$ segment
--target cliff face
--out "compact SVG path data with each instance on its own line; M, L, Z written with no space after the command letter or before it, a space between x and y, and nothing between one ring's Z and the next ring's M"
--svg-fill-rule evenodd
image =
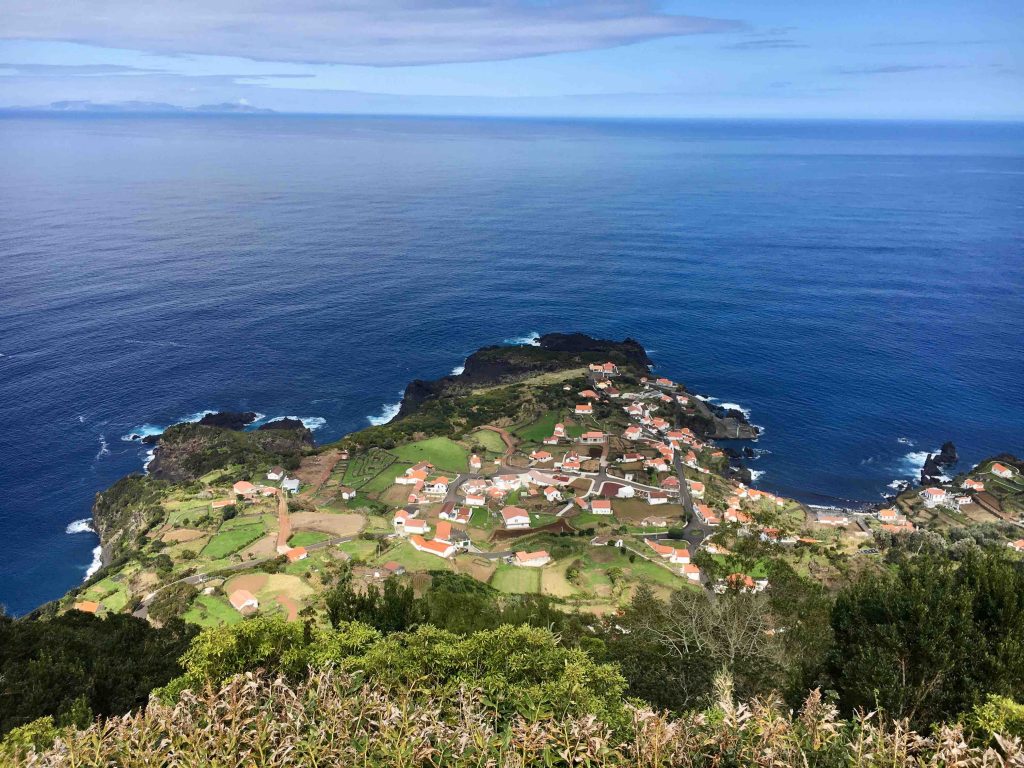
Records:
M582 333L541 335L536 345L500 346L485 347L468 356L461 374L430 381L414 380L407 386L397 420L415 412L425 400L472 388L511 382L541 373L577 368L591 363L611 361L641 376L646 374L651 361L641 343L631 339L620 341L596 339Z
M296 460L314 446L312 433L301 425L278 426L274 428L249 432L242 432L197 424L180 424L171 427L161 435L149 471L154 478L180 482L192 481L213 470L231 464L280 463L288 467L289 459Z

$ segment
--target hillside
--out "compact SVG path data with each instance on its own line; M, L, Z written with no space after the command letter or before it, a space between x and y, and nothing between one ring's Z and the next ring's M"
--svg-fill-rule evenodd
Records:
M742 414L716 408L678 382L649 374L647 355L636 342L607 342L577 335L548 335L534 345L486 348L470 357L464 374L412 385L419 401L392 420L318 448L299 421L253 430L253 413L209 414L202 423L175 425L158 438L150 474L128 476L97 496L93 516L105 564L87 583L21 621L0 618L0 720L14 754L61 739L40 764L57 765L98 737L111 755L132 739L193 733L205 707L262 706L287 709L290 696L327 696L338 712L352 706L349 689L383 706L432 708L438 700L465 702L464 709L440 711L423 732L396 743L398 720L365 739L345 730L320 756L366 755L390 765L400 748L410 764L533 763L564 734L572 732L576 751L603 744L595 764L625 765L647 756L652 730L664 732L665 751L648 764L701 765L748 759L760 746L754 721L783 723L770 748L818 764L850 764L857 739L927 762L965 734L964 756L997 744L1001 760L1019 754L995 733L1023 736L1024 592L1021 462L1007 454L868 510L816 510L753 487L745 468L713 441L720 435L757 437ZM291 736L252 731L245 743L289 750ZM101 732L84 730L93 717L107 718L129 711L139 713ZM301 723L312 734L337 728L329 713ZM238 701L236 674L254 675L245 705ZM857 712L879 709L889 721L864 721ZM169 707L143 705L153 689ZM530 748L517 744L526 732L538 735Z

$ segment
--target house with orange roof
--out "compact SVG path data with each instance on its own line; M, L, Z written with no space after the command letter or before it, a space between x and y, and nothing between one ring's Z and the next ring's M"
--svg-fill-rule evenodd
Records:
M236 496L250 497L256 495L257 491L257 487L249 481L243 481L234 482L232 489Z
M679 489L680 485L678 477L674 475L670 475L661 481L660 486L663 489L667 491L674 491Z
M542 443L549 446L558 445L561 439L557 436L553 435L543 439Z
M394 483L401 485L415 485L418 483L425 483L429 472L425 469L417 469L419 470L408 469L403 475L397 476Z
M672 551L668 557L669 562L675 564L680 564L684 565L690 563L690 554L688 548L679 548L671 547Z
M532 552L520 551L516 552L512 560L512 564L522 567L541 567L552 561L548 552L544 550L539 550Z
M650 505L659 505L668 503L669 499L669 496L667 492L658 490L652 490L647 493L647 503Z
M703 523L711 527L716 526L720 524L720 518L716 512L709 505L703 504L695 504L694 508L697 515Z
M475 472L480 470L482 467L482 459L476 454L472 454L469 460L469 466L471 470Z
M530 455L531 462L538 463L545 463L552 460L553 458L552 454L544 450L535 450Z
M452 527L450 522L446 521L439 521L435 528L434 540L446 543L452 543Z
M736 508L730 508L725 512L724 519L730 523L737 523L743 525L750 524L751 519L748 515Z
M996 462L991 466L990 471L993 474L999 477L1006 479L1012 478L1014 474L1014 470L1002 463Z
M904 519L904 516L894 507L880 509L877 514L877 519L883 523L895 523Z
M432 495L442 495L447 494L451 480L447 477L442 475L432 480L425 481L424 490L425 492Z
M596 499L596 498L591 501L590 506L592 513L596 515L613 515L612 503L609 499Z
M625 439L634 441L640 439L643 434L642 428L637 425L630 425L622 434Z
M553 430L553 436L560 438L565 438L567 435L566 428L564 423L555 423Z
M1024 553L1024 539L1019 539L1013 542L1009 542L1007 546L1012 547L1015 551Z
M547 501L553 503L562 500L561 492L554 486L548 486L544 491L544 495Z
M631 463L644 460L645 458L644 454L635 452L625 453L618 459L618 463Z
M648 545L655 553L664 558L668 558L674 551L674 547L663 545L652 539L648 539L646 542Z
M926 507L931 508L946 503L949 499L949 495L945 489L936 487L929 487L921 491L919 495L922 499Z
M308 558L308 553L305 547L298 547L289 548L285 554L289 562L296 562Z
M248 615L254 612L258 609L258 600L248 590L238 589L229 594L229 601L233 608L243 615Z
M985 491L985 486L984 482L976 480L967 477L963 482L961 487L965 490L980 492Z
M691 495L695 498L703 498L705 491L705 487L703 483L699 481L694 481L688 480L687 482Z
M481 507L486 505L486 499L483 494L474 492L475 493L467 493L465 500L466 504L472 507Z
M589 431L582 434L580 438L581 442L587 444L592 444L604 442L606 438L603 432L599 431Z
M443 542L436 540L425 540L422 536L416 535L412 535L409 540L414 549L446 559L452 556L456 551L456 547L450 543Z
M681 567L681 572L686 579L693 582L699 582L701 577L699 567L691 563L685 564Z
M592 404L588 402L589 403L576 404L574 412L577 415L591 415L593 412L593 408Z
M580 397L590 400L596 400L600 398L600 395L596 392L590 389L586 389L578 393Z
M510 530L517 529L524 529L530 527L530 520L528 512L524 509L514 506L506 506L501 510L501 514L505 528Z
M658 472L664 472L668 471L669 467L668 463L664 457L659 456L645 460L644 464L645 468L652 469Z
M696 469L698 465L697 458L696 454L692 451L688 451L684 457L682 463L688 467Z

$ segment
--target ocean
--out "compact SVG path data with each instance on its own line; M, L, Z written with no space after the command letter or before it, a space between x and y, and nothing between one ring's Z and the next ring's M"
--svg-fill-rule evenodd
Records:
M144 465L146 447L123 438L219 408L302 417L324 442L393 414L407 380L447 375L478 347L562 330L641 340L663 373L702 393L743 407L764 431L751 464L760 487L822 505L880 500L895 480L914 478L926 453L953 439L962 467L1002 450L1024 454L1024 126L1012 124L704 121L664 122L260 116L7 116L0 118L0 498L0 604L22 614L83 581L97 542L86 521L95 492Z

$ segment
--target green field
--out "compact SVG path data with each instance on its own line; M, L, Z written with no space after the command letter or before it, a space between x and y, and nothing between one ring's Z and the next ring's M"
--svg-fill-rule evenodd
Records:
M366 560L372 557L376 552L376 542L362 539L354 539L354 540L337 545L338 549L350 555L351 557Z
M514 434L523 440L529 442L542 442L544 438L548 437L552 435L555 424L563 420L561 412L556 411L552 411L545 414L535 421L527 425L515 429Z
M501 564L492 576L490 582L491 586L500 591L508 593L536 593L540 590L541 568L524 568Z
M183 615L184 620L205 628L234 624L240 622L243 617L228 604L224 598L207 595L199 595L193 603L191 608Z
M447 560L436 556L415 550L411 545L404 541L376 558L374 562L378 565L392 560L401 564L410 572L423 572L433 570L451 570L451 565Z
M468 440L482 446L488 451L495 454L503 454L505 449L505 445L499 434L490 430L480 429L468 435Z
M399 460L414 463L422 461L430 462L438 470L443 470L456 473L468 471L468 454L465 448L446 437L436 437L404 445L391 451Z
M349 460L342 480L342 484L360 489L396 461L391 454L381 449L374 447L363 453L357 454Z
M331 537L325 533L314 531L299 531L291 536L288 543L293 547L307 547L313 544L328 540Z
M247 546L261 537L266 533L266 528L261 521L259 523L227 530L215 535L201 552L202 557L214 560L220 559Z

